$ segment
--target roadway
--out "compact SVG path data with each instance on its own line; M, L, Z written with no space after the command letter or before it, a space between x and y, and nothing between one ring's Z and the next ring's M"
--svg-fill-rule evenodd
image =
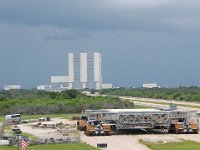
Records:
M152 107L159 108L169 108L169 106L171 103L176 104L179 109L183 109L192 110L196 111L200 113L200 103L188 102L186 102L171 100L156 99L144 98L132 97L120 96L119 98L123 100L128 100L133 101L135 105L139 105Z

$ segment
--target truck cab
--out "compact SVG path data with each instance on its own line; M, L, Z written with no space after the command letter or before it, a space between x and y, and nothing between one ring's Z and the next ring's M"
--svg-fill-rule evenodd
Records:
M77 129L81 131L84 131L86 127L86 123L88 120L87 116L81 115L79 118L78 122L77 120Z

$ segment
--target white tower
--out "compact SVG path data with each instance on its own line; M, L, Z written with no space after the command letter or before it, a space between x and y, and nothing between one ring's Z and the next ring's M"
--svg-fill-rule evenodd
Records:
M51 82L55 84L57 83L62 84L68 84L68 88L70 89L74 88L77 89L82 89L86 88L93 89L101 89L102 87L102 80L101 61L101 54L98 52L93 52L91 53L81 53L77 55L73 53L69 53L68 56L68 76L52 76L51 78Z
M96 52L94 54L94 61L93 59L94 63L94 81L96 84L96 89L101 89L102 83L102 79L101 64L101 54Z
M87 53L80 53L80 82L82 83L82 87L83 89L86 88L86 84L88 81L88 76L87 67L88 69L87 64Z

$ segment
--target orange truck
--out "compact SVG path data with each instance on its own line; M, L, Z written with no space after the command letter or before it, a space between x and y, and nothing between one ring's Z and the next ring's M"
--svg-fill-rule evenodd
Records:
M84 131L86 127L86 123L88 119L86 116L82 115L83 116L80 116L78 121L77 122L77 129L81 131Z
M191 110L171 109L159 109L161 110L155 109L98 109L96 110L85 110L84 114L81 116L77 122L77 129L85 131L86 136L87 135L109 135L111 134L111 130L114 131L133 129L140 127L141 128L150 128L167 129L169 133L181 134L190 133L194 134L198 134L199 128L199 122L197 118L196 117L196 111Z
M94 135L110 135L111 131L111 127L110 124L107 124L100 121L88 121L86 124L85 132L84 133L89 136Z
M170 132L168 133L182 134L187 133L198 134L198 129L199 131L198 125L197 123L184 121L182 122L176 122L172 124L171 125L168 130Z

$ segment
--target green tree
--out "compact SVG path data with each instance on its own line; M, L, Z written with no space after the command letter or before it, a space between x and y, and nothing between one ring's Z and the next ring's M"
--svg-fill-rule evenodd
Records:
M61 93L62 97L62 98L67 99L76 99L78 97L79 93L77 90L73 89L64 91Z

